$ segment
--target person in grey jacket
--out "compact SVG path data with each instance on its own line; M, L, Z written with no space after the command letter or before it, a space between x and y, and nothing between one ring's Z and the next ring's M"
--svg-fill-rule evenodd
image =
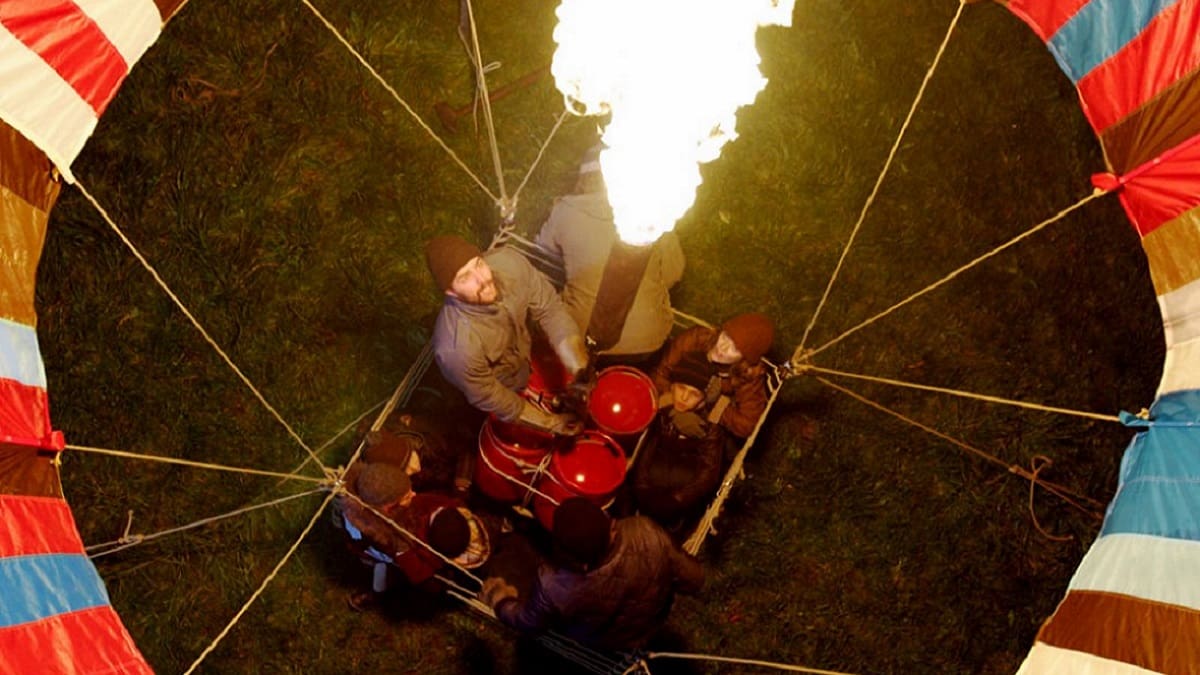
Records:
M620 242L597 158L581 165L576 193L558 197L537 238L538 245L562 258L565 274L562 300L582 331L601 343L600 355L611 361L634 363L650 359L666 341L672 329L674 317L668 291L682 279L686 260L675 232L667 232L647 249L638 251ZM614 256L646 256L641 274L621 274L605 283L606 273L615 262ZM611 310L602 294L629 296L612 302L627 310L625 316ZM611 338L604 340L600 333L611 333ZM602 316L592 316L599 305ZM589 152L598 156L599 146ZM604 324L610 321L619 322L611 327Z
M529 379L532 338L528 321L531 317L540 327L570 376L576 376L588 367L588 355L580 332L548 280L514 249L501 248L484 252L458 235L445 235L432 238L426 245L426 259L435 282L445 297L435 324L432 341L435 359L444 377L464 394L471 405L506 422L519 422L556 433L577 433L582 426L572 415L547 412L520 396Z
M553 630L582 644L601 649L626 650L643 647L665 623L676 592L694 593L700 591L705 577L699 561L678 549L663 529L648 518L637 516L611 521L601 509L586 498L574 497L564 500L556 510L552 527L559 563L541 565L530 597L520 599L517 589L498 576L484 581L481 599L492 607L500 621L528 635Z

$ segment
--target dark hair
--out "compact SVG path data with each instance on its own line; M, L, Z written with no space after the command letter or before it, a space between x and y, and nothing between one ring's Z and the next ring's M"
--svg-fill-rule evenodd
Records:
M609 549L611 520L601 508L586 498L580 497L572 497L563 501L554 511L552 532L556 544L568 563L590 569L602 562Z
M470 543L470 527L465 517L454 507L444 507L438 511L431 521L427 533L427 541L432 548L448 558L453 558L463 553Z

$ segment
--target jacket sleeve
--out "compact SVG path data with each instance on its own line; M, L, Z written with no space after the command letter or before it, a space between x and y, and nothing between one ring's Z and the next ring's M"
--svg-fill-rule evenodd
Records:
M685 552L672 545L670 549L671 563L675 578L674 586L677 591L688 594L698 593L703 587L705 579L704 569L698 560Z
M563 247L559 237L560 229L558 214L560 210L556 201L547 220L540 229L535 241L538 246L559 256L563 256Z
M432 578L444 564L438 557L418 546L399 553L393 557L393 565L401 571L412 585L419 585Z
M723 456L723 433L718 425L712 425L705 437L696 441L700 446L694 457L696 461L695 468L696 473L694 479L676 492L676 497L681 504L688 505L696 504L708 497L715 484L719 481Z
M744 439L750 435L766 407L768 397L766 389L766 374L761 366L754 366L741 373L737 373L731 378L732 400L720 418L720 424L735 436Z
M544 589L541 572L539 574L530 597L523 601L518 598L509 598L500 602L495 609L496 616L500 621L524 634L536 634L542 632L551 626L558 617L558 613Z
M568 312L565 305L549 280L522 257L516 254L520 258L521 273L521 283L526 290L526 301L530 314L541 327L548 338L551 345L557 352L560 345L572 338L582 339L581 331L575 321Z
M453 385L462 392L472 406L486 413L491 413L500 419L507 422L515 421L519 416L524 405L524 401L519 394L505 387L495 376L494 372L488 365L481 349L458 349L450 348L436 350L436 359L443 376Z
M676 336L669 344L665 352L651 374L658 392L663 393L671 390L669 376L671 370L683 357L688 352L702 350L710 335L710 329L700 326L693 326Z
M677 234L670 230L662 236L658 244L660 254L661 274L662 283L667 289L673 286L681 280L685 267L685 260L682 248Z

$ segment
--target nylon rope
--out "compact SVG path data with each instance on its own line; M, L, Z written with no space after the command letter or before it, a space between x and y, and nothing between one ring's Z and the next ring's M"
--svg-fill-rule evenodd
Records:
M323 487L305 492L286 496L270 501L245 507L219 515L201 519L184 525L157 531L149 534L136 534L130 535L128 531L132 523L133 510L128 512L128 519L125 533L119 539L85 547L84 551L92 551L98 549L104 549L88 555L93 560L170 534L174 534L260 509L278 505L289 501L323 492Z
M156 270L118 226L99 203L86 189L82 183L77 181L75 185L80 192L92 205L105 221L153 278L160 287L183 313L205 340L217 353L267 410L286 430L289 435L311 456L315 458L313 451L272 405L213 338L171 289Z
M1026 402L960 390L920 384L875 376L851 373L817 366L805 363L801 370L891 385L901 387L946 394L955 396L1022 408L1105 421L1121 423L1120 416L1090 412Z
M470 169L458 156L433 130L421 117L378 72L346 39L328 19L308 0L300 0L336 38L370 73L449 156L480 188L494 202L499 203L498 199L492 192Z
M548 135L543 141L533 161L519 185L512 195L511 200L514 208L518 200L521 192L542 160L546 150L568 116L568 111L564 110L559 116Z
M849 389L836 384L822 377L815 377L818 381L861 402L942 439L985 460L1004 468L1009 472L1039 485L1081 511L1095 517L1094 510L1104 507L1099 501L1073 491L1063 486L1040 479L1036 472L1031 472L1016 464L1010 464L997 457L891 409ZM1090 507L1083 506L1077 500L1086 502ZM1045 467L1037 467L1038 472Z
M176 17L183 9L187 5L190 0L182 0L178 6L173 10L169 16L163 19L163 26L164 26Z
M508 236L509 239L513 239L522 244L526 248L519 248L519 251L527 258L535 258L549 266L553 267L556 272L565 272L561 257L553 252L546 249L535 241L531 240L517 232L513 231Z
M546 476L559 485L563 486L562 482L550 472L545 471L552 459L552 455L548 453L539 464L535 465L514 457L508 456L509 460L526 476L533 476L529 483L525 483L501 470L492 463L485 453L479 451L479 457L489 469L502 478L526 490L525 499L527 500L534 495L543 498L555 505L559 505L559 501L535 488L534 483L542 476Z
M499 200L341 34L308 0L301 0L312 12L328 28L348 51L385 87L392 95L418 123L451 157L502 210L514 208L517 197L538 165L548 145L555 135L566 117L566 112L560 115L554 126L540 148L536 158L511 200L506 197L501 161L496 141L486 82L480 67L478 37L470 1L466 0L465 5L467 8L471 23L472 38L475 45L475 57L471 60L477 66L477 83L483 99L484 114L492 152L493 161L500 187L501 197ZM896 140L882 171L867 202L864 206L860 216L844 249L824 294L807 327L793 358L795 359L803 350L805 342L812 328L813 327L844 262L846 255L863 221L868 208L871 206L885 177L915 110L932 75L940 59L956 23L957 23L962 11L962 2L949 30L929 71L927 73L911 109ZM276 417L309 453L309 457L301 465L302 468L310 460L320 461L245 377L171 292L154 270L115 226L104 211L80 184L79 188L90 202L96 207L204 336ZM289 550L229 624L205 650L185 673L185 675L192 673L199 664L217 645L265 589L285 563L288 561L299 545L311 530L324 509L339 491L335 490L323 502L305 529ZM668 653L649 653L646 658L638 661L624 672L628 674L639 667L644 668L646 673L650 672L645 660L654 658L676 658L676 659L709 660L709 661L757 665L795 672L825 674L826 675L849 675L841 672L808 668L766 661L706 655L705 654ZM292 479L322 481L310 477L275 473L150 456L140 456L133 453L124 453L119 451L107 451L83 446L66 446L78 450L100 452L101 454L110 454L216 469L258 474L258 475L274 475ZM260 508L262 508L317 493L321 490L312 491L294 495L211 518L206 519L171 530L165 530L151 535L136 535L137 542L97 554L94 557L118 551L154 537L161 536L176 531L187 529ZM738 475L742 473L742 462L746 452L756 438L770 409L770 410L778 396L782 381L774 387L765 410L733 463L736 465ZM356 496L342 489L341 493L347 494L384 519L412 540L421 543L431 552L462 571L476 582L481 583L477 577L459 566L453 561L443 556L374 508L360 501ZM1043 407L1034 404L1022 404L992 397L980 397L986 400L1016 404L1022 407L1049 410L1054 412L1067 412L1107 420L1117 418L1087 413L1075 413L1075 411L1064 411L1063 409ZM837 342L849 334L870 323L908 302L917 296L912 296L901 303L845 333L829 343L811 352L813 355ZM1030 507L1032 511L1033 490L1035 483L1041 482L1043 485L1050 485L1036 477L1042 466L1036 466L1032 474L1025 474L1023 470L1014 470L1013 466L1009 470L1023 475L1031 480ZM466 597L452 591L451 594L468 603L478 610L494 617L494 614L483 602ZM729 476L735 474L732 467L716 501L723 502L733 482ZM873 405L877 405L822 378L816 378L831 387L840 390ZM351 426L367 415L370 411L369 409L322 446L322 449L342 434ZM690 316L675 309L675 313L701 325L711 325L696 317ZM711 522L715 517L713 506L705 513L705 520L708 521L705 531L711 529ZM934 434L955 442L953 439L913 421L905 420ZM559 651L568 656L573 656L573 660L584 665L589 665L578 658L578 651ZM816 369L831 374L871 379L869 376L857 376L824 369ZM918 385L888 381L879 378L878 381L884 381L891 384L899 384L901 386L912 386L916 388L926 388ZM169 18L173 18L187 4L188 0L185 0L175 10ZM939 388L927 388L970 397L970 394L950 390L940 390ZM1099 196L1098 193L1084 200L1079 205ZM380 415L379 420L385 419L390 410ZM963 270L957 271L949 276L943 282L954 276ZM891 411L886 411L902 418L907 419ZM958 441L955 443L971 449ZM984 456L988 456L980 451L974 451ZM594 672L609 672L609 670L599 670ZM394 394L391 402L394 403L396 398ZM380 404L373 405L372 410ZM987 256L977 259L978 262ZM932 287L917 295L932 289ZM430 345L426 345L427 352ZM1060 218L1065 212L1060 213ZM998 463L1000 460L993 458ZM716 505L719 511L720 505ZM546 640L547 646L551 646ZM503 241L503 237L498 240ZM698 550L699 543L696 544ZM550 499L548 496L541 495Z
M497 202L500 207L502 218L510 222L515 209L515 197L510 199L506 191L504 173L496 137L486 77L479 45L478 35L471 0L463 0L461 6L466 9L470 30L472 46L471 61L475 68L477 93L476 100L481 103L493 166L498 183L500 194Z
M1041 525L1037 517L1035 509L1035 490L1041 470L1051 465L1052 461L1047 456L1041 455L1035 455L1031 460L1032 478L1029 482L1029 488L1028 509L1035 527L1044 537L1051 540L1061 542L1069 541L1075 538L1071 535L1054 535L1045 530Z
M994 256L1036 233L1107 193L1097 187L1090 195L1063 209L1049 219L1045 220L1013 238L951 272L941 279L920 290L881 312L844 332L820 347L804 352L803 345L797 347L793 355L793 364L805 358L810 358L839 342L850 335L927 293L943 285L969 269L989 258Z
M373 432L379 430L395 409L407 405L416 386L427 370L432 360L432 345L427 341L422 350L406 372L404 377L388 399L384 399L370 408L344 427L334 437L330 439L318 449L318 453L380 406L384 406L370 428ZM299 472L312 458L306 458L299 466L293 469L293 473Z
M126 451L71 444L65 444L66 449L103 455L135 459L229 472L281 478L318 484L328 482L326 477L316 477L300 474L289 474L280 472L239 467L154 455L142 454Z
M717 533L713 524L738 477L744 476L743 467L745 458L749 449L756 439L782 388L783 380L779 379L774 382L767 402L754 427L730 465L716 495L684 545L684 550L692 555L697 555L700 547L709 533ZM772 385L772 381L768 380L768 385Z
M254 592L220 633L203 651L185 672L184 675L190 675L199 665L217 646L237 623L253 604L292 556L314 526L334 497L336 492L331 491L322 502L304 529L293 543L288 550Z
M646 655L645 660L650 660L658 658L666 658L686 660L698 660L759 666L785 671L807 673L819 675L854 675L846 672L819 669L760 660L702 654L698 654L667 652L651 652ZM621 675L627 675L633 672L639 664L634 664Z
M314 450L314 454L318 456L325 450L332 446L333 442L335 441L357 425L363 419L372 412L385 404L388 399L383 399L378 402L362 413L345 425L337 432ZM298 474L313 459L307 456L299 465L292 469L291 474ZM322 470L326 471L327 467L322 463Z
M335 495L344 495L350 498L380 518L412 542L417 544L436 556L444 562L454 567L477 583L482 586L482 580L452 559L447 557L406 529L390 517L371 505L365 502L355 494L345 489L344 485L339 480L333 491Z
M552 632L538 635L537 640L548 649L557 653L600 675L619 672L620 664L604 654ZM453 580L441 575L434 575L437 579L448 586L447 594L462 602L469 608L492 620L500 621L491 607L477 598L476 593L465 588Z
M933 61L925 75L898 134L889 152L882 169L870 193L863 206L820 300L806 327L796 352L803 351L810 333L826 303L850 250L870 208L873 204L886 177L912 119L929 83L943 56L949 41L963 12L964 3L960 2L957 10L944 36Z

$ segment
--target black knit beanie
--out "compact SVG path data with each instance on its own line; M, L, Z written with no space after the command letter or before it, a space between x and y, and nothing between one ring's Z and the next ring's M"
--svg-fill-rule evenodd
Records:
M457 272L468 262L483 254L478 247L457 235L440 235L428 241L425 248L426 260L431 273L439 291L449 290Z
M554 512L552 533L556 542L562 551L575 562L590 569L602 561L607 552L610 541L610 531L611 521L607 514L597 505L584 497L571 497L561 502Z

